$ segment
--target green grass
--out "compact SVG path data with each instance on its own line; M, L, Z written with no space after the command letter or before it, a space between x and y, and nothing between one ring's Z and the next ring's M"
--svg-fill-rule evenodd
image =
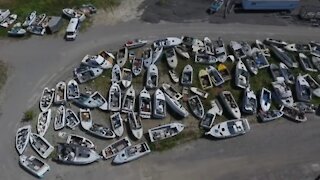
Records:
M30 109L30 110L25 111L23 116L22 121L28 122L34 120L36 115L34 110Z

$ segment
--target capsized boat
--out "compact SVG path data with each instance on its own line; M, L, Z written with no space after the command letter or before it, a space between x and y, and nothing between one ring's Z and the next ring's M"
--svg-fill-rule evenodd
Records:
M151 65L153 61L152 57L153 51L151 48L146 48L143 52L142 54L143 62L144 67L147 68Z
M247 119L235 119L233 120L228 120L224 122L214 125L209 131L204 134L209 135L210 135L216 138L228 138L237 136L242 135L250 131L250 126Z
M203 90L205 90L209 89L213 87L210 75L209 74L207 71L208 70L202 69L199 72L198 76L199 78L200 84Z
M173 49L175 48L170 48L166 50L165 53L168 65L171 69L175 69L177 67L178 61L175 50Z
M226 109L230 114L233 117L239 119L241 118L241 113L239 108L231 92L229 91L223 91L219 94L220 100L221 102Z
M54 148L45 138L37 134L33 133L31 133L30 136L30 143L32 147L41 157L45 159L53 152Z
M320 70L320 57L314 56L312 56L312 59L311 59L314 66L319 72Z
M277 65L272 63L270 66L270 70L272 77L274 81L281 80L285 81L283 80L285 80L283 76L282 75L281 70L280 72L280 67Z
M206 69L210 77L212 82L215 86L219 86L223 84L225 81L221 74L220 73L216 68L212 66L208 66L207 69Z
M239 60L236 66L235 73L235 85L240 88L244 89L248 87L250 84L250 75L246 67L242 61L240 60Z
M245 57L243 61L246 66L248 71L254 75L257 75L258 73L258 69L259 69L257 64L255 60L253 58L249 57Z
M71 79L67 84L67 99L70 100L75 99L80 97L80 91L78 83L73 79Z
M129 114L127 115L129 126L133 135L136 139L141 139L143 135L143 129L142 125L141 118L136 116L136 113L135 113L132 111L127 113Z
M115 156L124 149L132 145L131 144L131 143L128 137L125 137L121 139L116 141L113 143L109 145L101 151L103 152L101 153L104 158L105 159L109 159Z
M295 58L286 52L282 49L273 45L272 44L270 48L274 55L282 62L287 66L290 68L296 68L298 67L298 63L296 62Z
M277 100L279 104L283 104L288 106L292 106L293 102L294 102L291 89L285 84L284 79L282 80L280 80L273 82L272 83L273 88L276 96L276 100Z
M266 43L264 44L270 45L274 45L279 47L283 47L287 45L288 45L288 43L284 41L276 39L270 38L266 38L264 42Z
M95 56L87 55L82 59L81 63L88 66L96 68L107 69L111 68L112 66L112 62L110 65L110 62L104 58L104 57L99 54L100 55L93 55ZM101 53L105 56L109 56L111 55L104 51L102 52Z
M179 76L178 78L177 74L175 70L169 70L168 72L171 79L174 83L178 83L179 81Z
M311 58L308 58L305 54L301 53L299 53L299 57L300 63L304 71L317 72L317 69L315 69L310 59Z
M44 136L50 124L51 118L51 109L47 109L49 110L40 113L38 117L37 128L37 132L40 136Z
M185 86L189 86L192 85L193 75L193 70L192 66L188 64L188 65L185 66L182 72L181 78L180 81L181 79L181 84Z
M146 45L148 41L146 40L136 39L132 39L134 40L130 40L125 43L124 46L128 48L129 50L138 48L142 47Z
M207 92L196 87L190 87L190 91L195 94L205 99L207 98L209 94Z
M65 120L66 122L66 127L68 127L73 130L76 129L74 128L80 124L80 121L78 117L74 112L74 111L68 108L66 110Z
M254 91L249 88L246 88L244 92L244 94L242 102L242 112L249 114L255 114L257 111L257 99L255 94Z
M296 93L296 97L298 101L306 102L310 102L312 98L312 91L310 86L308 82L299 74L296 79L295 87Z
M259 69L265 68L270 66L269 65L268 59L267 59L265 54L263 54L263 51L256 48L253 48L252 51L252 56L258 68ZM270 57L270 53L269 56L267 57Z
M93 142L89 139L85 137L79 135L73 134L69 134L67 137L66 143L69 144L80 145L78 146L86 147L90 149L95 149L95 146Z
M23 27L27 27L31 25L36 19L36 15L37 13L38 12L34 11L30 13L29 16L28 15L22 25Z
M145 89L147 88L143 88L139 95L139 114L141 118L148 119L151 117L152 109L151 107L152 105L150 93Z
M55 90L56 89L50 89L47 87L45 87L42 93L40 100L40 110L43 112L48 110L52 104L53 100L54 100Z
M231 79L231 74L229 70L225 64L222 63L218 65L217 68L217 69L222 76L225 82L226 81L227 81Z
M216 113L214 109L213 108L209 109L205 114L204 117L201 121L200 126L206 129L210 129L213 125L214 121L216 117Z
M167 104L173 111L175 113L179 115L179 116L186 117L189 115L188 111L186 110L178 100L172 98L166 93L165 92L165 96Z
M120 66L117 64L115 64L112 69L111 80L113 83L117 83L121 81L122 77L122 72Z
M177 91L174 87L168 84L164 83L163 82L162 87L163 92L164 92L172 98L176 100L180 100L182 98L182 94Z
M135 104L135 91L132 85L126 92L123 99L123 103L122 106L121 111L125 113L126 112L130 112L134 110Z
M123 67L125 64L128 58L128 48L124 47L122 48L120 48L117 53L117 64L121 67Z
M201 120L204 116L204 108L202 102L199 97L199 96L196 95L191 97L188 100L188 105L191 111L195 117Z
M167 124L152 128L148 130L149 137L151 142L160 141L164 139L166 139L175 136L180 133L184 130L184 125L180 123L176 122L168 124Z
M54 121L54 130L60 130L64 128L65 126L66 121L65 116L66 115L65 112L66 114L65 108L62 104L61 106L59 106L55 114Z
M154 94L153 101L153 115L152 113L153 118L157 118L161 119L166 117L166 101L164 93L159 89L157 89Z
M260 106L262 110L263 111L265 112L269 111L270 107L271 107L272 99L272 95L271 91L263 87L260 94Z
M299 110L298 109L291 106L284 105L282 106L281 106L280 110L283 114L286 117L292 120L299 122L303 122L307 121L307 116L306 118L305 113Z
M131 69L125 68L123 68L122 73L122 77L121 82L124 88L127 88L131 86L132 80L132 74Z
M80 109L80 113L79 111L80 117L80 122L83 129L87 130L91 128L93 123L92 120L91 113L90 109Z
M113 163L117 164L121 164L129 162L137 159L145 155L146 155L151 152L151 151L147 143L145 142L131 146L127 147L121 151L117 154L113 161Z
M163 47L164 48L168 48L174 46L176 46L182 43L182 40L180 38L174 37L168 37L164 39L160 39L153 42L153 48Z
M233 54L234 54L235 58L239 60L245 57L246 57L246 55L244 51L243 50L242 46L239 42L233 41L231 41L230 44L231 49Z
M187 50L184 46L175 46L174 48L176 53L182 57L186 59L190 59L190 56Z
M295 77L293 73L284 63L280 63L279 66L281 74L281 75L284 79L287 84L294 84L295 82Z
M32 155L31 156L21 155L19 158L19 162L21 166L33 175L40 178L43 178L45 173L50 170L50 168L48 164L47 164L39 158L36 157Z
M163 47L158 47L153 50L152 59L153 64L155 64L160 58L161 60L163 49Z
M264 43L259 40L256 40L256 43L255 43L258 49L261 51L264 56L268 57L272 56L270 54L270 50L269 49Z
M278 119L283 116L283 112L279 110L268 110L270 111L262 112L264 111L259 112L258 116L262 122L267 122L272 121Z
M124 128L123 121L119 112L115 113L110 116L111 125L113 130L116 135L116 136L120 137L122 136L124 132Z
M28 125L24 126L18 129L16 133L15 139L15 143L16 151L17 149L19 155L23 154L23 153L25 150L29 142L29 140L31 132L31 125Z
M111 139L116 137L115 133L109 128L102 125L101 124L93 123L91 127L87 130L88 133L95 136L99 138L107 139Z
M65 103L67 99L66 100L67 94L66 96L67 92L66 94L67 90L66 91L67 87L67 86L65 82L63 81L59 81L61 82L57 83L55 91L55 96L54 103L57 104L63 104Z
M109 93L109 100L108 98L109 110L112 111L120 111L121 107L121 91L120 87L117 83L113 83L110 88Z
M87 66L81 65L80 66L80 67L74 69L74 72L75 76L79 83L83 83L96 78L102 74L103 70L104 69L99 68L95 68Z
M144 59L135 57L132 62L132 71L133 75L137 76L141 74L143 66L143 60Z
M151 64L148 68L146 78L146 88L151 89L156 88L158 85L159 78L159 74L157 66L155 64Z

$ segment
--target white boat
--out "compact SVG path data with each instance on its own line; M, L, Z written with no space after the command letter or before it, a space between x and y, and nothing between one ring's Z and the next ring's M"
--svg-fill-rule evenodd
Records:
M306 102L310 102L312 99L312 92L311 88L309 84L305 79L304 77L299 74L296 79L295 87L296 97L298 101Z
M30 136L30 144L33 148L41 157L45 159L54 151L54 147L43 137L37 134L33 133L31 133Z
M128 120L129 126L133 135L136 139L141 139L143 135L143 129L142 125L141 118L136 116L136 114L132 111L130 112L128 112Z
M108 98L109 110L112 111L120 111L121 107L121 91L120 87L117 83L113 83L110 88L109 93L109 100Z
M51 118L51 109L47 109L49 110L40 113L38 117L37 128L37 132L40 136L44 136L50 124Z
M290 106L285 105L281 106L280 110L283 114L286 117L292 120L299 122L303 122L307 121L307 116L306 118L305 113L296 108L291 106Z
M230 45L232 52L236 59L240 60L241 59L245 57L246 55L244 51L243 50L242 46L239 42L233 41L232 42L231 40Z
M109 69L113 67L113 62L114 64L115 57L112 53L105 51L101 51L98 55L104 58L104 62L103 60L100 64L103 64L104 69Z
M199 70L198 79L199 77L200 84L203 90L205 90L209 89L213 87L213 83L212 82L211 77L208 72L208 71L204 69L200 69L202 70Z
M21 27L21 23L17 23L8 31L7 32L9 37L23 37L26 33L27 31Z
M180 100L182 98L182 94L180 93L175 89L174 88L174 87L168 84L164 83L162 85L163 92L164 92L172 98L176 100Z
M67 137L66 143L69 144L73 144L78 145L89 148L90 149L95 149L95 146L93 142L89 139L79 135L73 134L69 134Z
M90 109L80 109L79 115L80 117L80 122L83 129L87 130L91 128L93 123L91 115L91 113Z
M290 68L297 68L298 66L298 64L295 58L295 57L290 54L286 52L282 49L276 46L272 45L271 45L270 49L271 49L276 58L277 58L287 66Z
M220 73L216 68L212 66L208 66L206 69L210 77L212 82L215 86L219 86L223 84L225 81L221 74Z
M158 69L156 65L154 64L153 64L149 66L147 71L146 80L146 88L151 89L157 88L159 79Z
M256 45L259 50L261 50L262 54L267 57L268 57L272 56L270 55L270 51L268 47L262 42L260 40L256 40Z
M204 37L203 43L204 41L205 50L206 54L210 54L214 55L214 49L211 39L208 37Z
M306 74L302 76L308 83L309 84L311 89L312 89L313 93L313 95L318 96L316 97L320 97L319 90L320 92L320 85L310 74Z
M200 96L195 95L191 97L188 100L188 105L193 115L197 118L201 120L204 116L204 108L202 102L199 97Z
M282 80L280 81L285 80L283 76L282 75L281 70L280 72L280 67L277 65L272 63L271 65L270 63L270 70L272 77L274 81L280 80Z
M182 57L186 59L190 59L190 56L188 52L187 53L187 49L182 46L175 46L174 48L176 53Z
M99 55L93 55L95 56L90 55L86 55L82 60L81 63L88 66L96 68L107 69L111 68L110 66L110 62L106 60L103 56ZM112 64L111 65L112 67Z
M40 110L43 112L48 110L52 104L52 103L54 99L55 93L55 89L50 89L47 87L45 87L42 93L40 100Z
M192 85L193 77L193 70L192 66L188 64L188 65L185 66L182 72L181 78L180 81L181 81L180 83L185 86L189 86Z
M137 159L145 155L146 155L151 152L151 151L147 143L145 142L131 146L127 147L118 153L114 159L113 158L113 163L117 164L121 164L129 162Z
M131 143L128 137L125 137L121 139L116 141L109 145L101 151L103 152L101 153L104 158L105 159L109 159L115 156L124 149L131 146Z
M19 158L19 162L22 167L27 171L33 175L39 178L43 178L45 173L49 171L50 169L49 165L47 164L39 158L36 157L32 155L31 156L21 155Z
M152 54L153 56L153 50L150 48L148 48L144 50L142 54L143 62L144 67L147 68L153 63Z
M6 28L7 28L11 25L16 21L18 16L16 15L18 14L11 14L1 22L0 20L1 23L0 24L1 27Z
M311 59L314 66L319 72L320 70L320 57L314 56L312 56L312 59Z
M121 111L124 112L124 113L133 111L135 106L135 91L132 85L126 92L123 99L123 103L122 106Z
M104 126L100 124L93 123L93 125L86 131L89 133L92 135L93 135L99 138L106 139L112 139L116 137L115 133L109 128Z
M85 94L81 93L79 98L75 99L73 99L73 103L79 107L82 108L88 108L92 109L94 108L98 108L102 110L108 110L108 103L104 97L97 91L93 92L95 93L89 94Z
M254 59L250 57L245 57L243 60L243 62L246 66L248 71L254 75L257 75L258 74L258 70L259 70L258 66L255 60L256 59Z
M320 57L320 43L319 42L311 41L309 44L311 50L310 54L317 57Z
M196 53L197 52L201 51L205 51L205 46L203 41L199 39L193 38L191 46L192 51Z
M27 16L23 24L22 25L23 27L27 27L31 25L36 19L36 15L37 13L38 12L34 11L30 13L29 16Z
M222 63L218 65L217 68L217 69L222 76L225 82L226 81L231 80L231 74L229 70L225 64Z
M134 40L130 40L125 43L124 46L128 48L129 50L138 48L142 47L146 45L148 41L146 40L136 39L132 39Z
M117 64L121 67L123 67L125 64L128 58L128 48L124 47L122 48L120 48L117 53Z
M235 85L240 88L243 89L247 88L250 84L250 75L246 67L242 61L240 60L239 60L236 66L235 73Z
M215 56L217 60L217 61L222 63L226 61L227 59L227 53L225 44L221 37L220 36L217 40L213 41L214 50Z
M270 57L270 53L269 54L269 56L265 55L262 50L260 50L257 48L253 48L252 51L252 57L254 60L258 68L258 69L262 69L268 67L269 67L269 62L267 58L265 57ZM269 48L268 51L269 52Z
M11 13L9 9L0 9L0 22L4 21L10 14Z
M153 50L152 59L152 63L154 64L159 60L161 59L163 50L163 47L158 47Z
M112 69L111 75L111 79L112 83L119 83L121 81L122 77L122 72L120 66L117 64L115 64Z
M250 131L250 126L247 119L236 119L234 120L228 120L224 122L214 125L209 131L204 134L209 135L210 135L216 138L228 138L237 136L242 135Z
M202 51L199 51L195 53L195 57L194 62L196 63L213 65L213 64L217 63L218 60L217 59L214 55L210 54L208 54Z
M67 99L70 100L75 99L80 97L80 91L78 83L73 79L71 79L67 84Z
M116 136L120 137L122 136L124 132L124 128L123 121L119 112L117 112L110 116L111 125L114 132Z
M284 49L288 50L286 51L296 52L300 52L309 53L311 50L310 46L308 45L310 44L289 44L285 46Z
M223 108L217 99L214 99L210 101L210 104L212 108L210 109L213 109L215 114L219 115L220 117L223 113Z
M188 111L186 110L178 100L172 98L166 93L165 92L165 96L167 104L172 110L173 112L174 113L180 116L185 118L186 117L189 115Z
M299 53L299 58L301 66L304 71L317 72L317 69L315 69L310 59L311 58L308 58L305 54L301 53Z
M189 97L189 87L183 86L182 88L182 92L181 93L183 97L182 98L183 101L186 102L188 101Z
M265 112L269 111L270 107L271 107L272 99L272 95L271 91L263 87L260 94L260 106L262 110L263 111Z
M83 22L86 18L85 13L84 13L80 11L75 10L70 8L65 8L63 9L62 10L63 14L66 16L71 19L72 18L78 18L80 22Z
M173 137L180 133L184 130L184 125L180 123L176 122L168 124L167 124L152 128L148 130L149 137L151 142L160 141L169 138Z
M196 87L190 87L190 91L195 94L205 99L207 98L209 94L207 92L200 89Z
M249 87L245 89L243 98L242 103L242 112L249 114L255 114L257 111L257 99L255 94L253 90L252 91Z
M54 119L54 130L57 130L55 131L63 129L65 127L66 121L65 116L66 118L66 112L65 107L61 105L62 106L59 106L56 112Z
M25 150L29 142L29 140L31 132L31 125L27 125L25 126L24 126L18 129L16 133L15 140L15 146L17 150L19 155L23 154L23 153Z
M267 122L275 120L283 116L283 112L282 112L279 110L269 110L271 111L267 111L265 112L263 111L259 112L258 116L262 122Z
M66 127L68 127L73 130L76 129L74 128L80 124L80 121L77 115L72 110L67 108L66 111L65 120L66 118Z
M140 75L142 71L143 65L143 59L141 58L134 57L132 64L132 73L136 76Z
M125 68L124 67L121 74L122 76L121 82L124 88L127 88L131 86L132 80L132 74L131 69Z
M63 104L65 103L67 99L66 100L67 96L67 86L65 82L63 81L59 81L61 82L57 83L55 91L55 96L54 103L57 104Z
M294 84L295 82L295 77L293 73L285 64L281 62L279 65L280 70L282 77L286 80L284 81L288 84Z
M159 89L157 89L154 94L153 99L154 99L153 102L153 116L154 118L158 118L161 119L166 117L166 101L164 93Z
M168 37L164 39L160 39L153 42L153 48L156 48L161 47L166 48L174 46L176 46L182 43L182 40L180 38L174 37Z
M173 70L169 70L168 72L171 79L174 83L178 83L179 82L179 78L175 70L171 69Z
M311 103L301 102L295 102L292 107L296 108L297 109L301 112L308 113L315 113L317 109L317 106Z
M214 109L213 108L209 109L205 114L204 117L201 121L200 126L204 128L209 129L213 126L214 121L216 117L216 113Z
M108 106L109 108L107 100L97 91L94 92L94 93L90 95L90 99L92 99L92 101L96 102L97 106L98 104L99 109L104 110L108 110Z
M170 48L166 50L165 53L168 65L171 69L175 69L177 67L178 63L178 61L175 50L173 49L175 48Z
M246 57L250 56L248 57L252 56L252 50L251 46L248 42L242 41L240 41L240 43L242 50L246 56Z
M139 114L141 118L148 119L151 117L152 110L152 106L150 93L145 89L147 88L142 89L142 90L139 95Z
M241 113L236 101L235 100L231 92L229 91L224 91L219 94L219 96L221 101L224 106L230 114L233 117L237 119L240 119L241 117Z
M96 78L102 74L103 70L104 69L99 68L95 68L87 66L82 65L82 67L80 64L80 67L74 69L74 72L75 76L79 83L83 83Z
M294 102L291 89L285 84L284 80L279 80L271 83L273 84L272 85L276 96L276 100L277 100L279 104L283 104L288 106L292 106L293 102Z
M266 38L264 42L269 45L275 45L281 47L288 45L289 44L284 41L276 39L270 38Z

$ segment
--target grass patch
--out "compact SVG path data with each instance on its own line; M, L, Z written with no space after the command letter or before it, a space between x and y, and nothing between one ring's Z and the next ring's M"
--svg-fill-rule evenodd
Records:
M23 116L22 121L27 122L32 121L35 117L35 112L32 110L28 110L26 111L25 111Z

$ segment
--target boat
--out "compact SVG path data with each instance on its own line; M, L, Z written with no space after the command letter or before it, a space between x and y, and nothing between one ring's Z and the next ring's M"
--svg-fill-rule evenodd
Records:
M133 60L132 65L132 71L133 75L137 76L141 74L143 66L143 62L142 58L138 58L136 56Z
M223 112L223 108L217 99L214 99L210 101L210 104L212 108L211 108L214 112L216 114L220 116L221 116Z
M241 59L245 57L246 57L246 56L245 52L244 52L241 44L235 41L231 41L230 44L230 45L232 52L236 59L240 60Z
M161 59L162 54L163 50L163 47L158 47L153 50L152 59L152 63L154 64L160 59Z
M103 70L104 69L98 68L94 68L87 66L81 66L79 67L74 69L74 72L75 76L79 83L84 83L88 81L96 78L102 74Z
M182 124L177 122L173 122L173 123L162 125L157 127L151 128L148 131L149 137L151 142L161 141L162 140L173 137L177 135L183 131L185 126Z
M129 126L133 135L136 139L141 139L143 135L143 129L142 125L141 118L135 116L137 115L132 111L130 112L128 112L128 120Z
M17 150L19 155L23 154L23 153L25 150L29 142L29 140L31 132L31 125L28 125L24 126L18 129L16 133L15 139L15 143L16 149Z
M175 50L173 49L175 48L170 48L166 50L165 53L168 65L171 69L175 69L177 67L178 61Z
M262 122L267 122L275 120L281 118L283 116L283 112L279 110L271 110L267 111L261 111L258 113L258 117L261 121Z
M312 59L311 59L314 66L319 72L320 70L320 57L314 56L312 56Z
M285 80L283 76L282 77L282 73L279 66L275 64L271 63L273 64L270 64L270 70L272 77L274 81L281 80L285 81L283 80Z
M23 37L26 33L27 31L21 27L21 23L17 23L8 31L7 32L9 37Z
M205 90L209 89L213 87L211 79L211 77L207 71L208 70L202 69L199 72L198 76L199 78L200 84L203 90Z
M312 92L311 88L309 84L305 79L304 77L299 74L296 79L295 87L296 93L296 97L298 101L306 102L310 102L312 98Z
M123 103L122 106L121 111L125 113L134 110L135 104L135 91L132 85L126 92L123 99Z
M283 114L286 117L292 120L299 122L303 122L307 121L307 116L306 118L305 113L300 111L296 108L290 106L284 105L282 106L281 106L280 110Z
M288 43L284 41L276 39L268 38L266 38L264 42L265 44L270 45L274 45L279 47L283 47L288 45Z
M117 83L113 83L110 88L109 93L109 101L108 99L109 108L107 108L111 111L120 111L121 107L121 91L120 87Z
M270 107L271 107L272 99L272 95L271 91L263 87L260 94L260 106L262 110L263 111L265 112L269 111Z
M220 36L217 40L213 41L214 50L215 56L217 60L217 61L222 63L226 61L227 57L227 53L226 48L224 42Z
M216 116L215 110L212 108L208 110L205 114L202 120L201 121L200 126L206 129L210 129L212 127L215 120Z
M189 53L188 53L186 48L182 46L175 46L174 48L175 52L183 58L188 59L190 59L190 57Z
M225 64L222 63L218 65L217 68L217 69L223 78L225 82L226 81L227 81L231 79L231 74L229 70Z
M23 24L22 25L23 27L27 27L31 25L36 19L36 15L37 13L38 12L34 11L30 13L29 16L27 16Z
M207 54L214 55L214 49L213 44L210 38L208 37L204 37L204 40L203 40L205 48L204 49L206 53Z
M136 39L132 39L134 40L130 40L125 43L124 46L129 49L129 50L138 48L142 47L146 45L148 41L146 40Z
M291 89L285 84L284 79L283 80L279 80L271 83L273 87L276 97L275 99L277 100L279 104L283 104L288 106L292 106L293 102L294 102Z
M124 149L117 154L113 160L113 163L116 164L120 164L129 162L137 159L145 155L146 155L151 152L151 151L147 143L145 142L130 146L129 146Z
M181 93L183 97L182 98L183 101L186 102L188 101L189 97L189 87L183 86L182 89L182 93Z
M153 45L153 48L157 48L160 47L167 48L171 47L176 46L182 43L182 40L180 38L174 37L168 37L164 39L161 39L154 41L152 45Z
M257 48L262 52L263 56L270 57L271 55L270 56L270 51L268 47L262 42L260 40L256 40L255 43Z
M244 63L247 68L247 69L251 74L256 75L258 74L258 69L259 69L257 64L256 63L256 62L253 58L249 57L245 57L243 60Z
M318 42L312 41L309 43L310 49L310 54L313 56L320 57L320 43Z
M296 108L297 109L301 112L306 113L315 113L317 109L317 108L314 104L310 103L302 102L295 102L292 107Z
M181 81L180 83L185 86L189 86L192 85L193 74L193 70L192 66L188 64L188 65L185 66L182 72L181 78L180 81Z
M309 44L289 44L285 46L284 49L288 50L286 51L297 52L301 52L308 53L310 52L310 48Z
M4 21L10 14L11 13L9 9L0 9L0 22Z
M79 111L80 117L80 122L83 129L87 130L91 128L93 124L91 113L90 109L80 109L80 113Z
M223 84L225 82L224 79L220 73L216 68L212 66L208 66L206 69L206 70L209 75L212 82L215 86L219 86Z
M207 99L207 98L209 94L207 92L196 87L190 87L190 91L195 94L205 99Z
M122 72L120 66L117 64L115 64L112 69L112 73L111 78L112 83L117 83L121 81L122 77Z
M142 54L143 64L145 68L148 68L153 62L152 54L153 56L153 50L150 48L148 48L144 50Z
M169 70L168 72L171 79L174 83L178 83L179 81L179 77L177 75L176 71L172 69L173 70Z
M4 28L7 28L16 21L18 16L16 15L18 14L10 14L9 16L5 18L2 22L0 20L0 26Z
M32 147L41 157L45 159L54 151L54 147L43 137L37 134L33 133L30 134L30 138L29 140Z
M240 43L242 50L246 56L247 58L248 56L251 57L252 55L252 49L250 44L244 41L240 41L239 43ZM244 56L243 58L245 58Z
M250 131L250 127L249 123L247 119L236 119L232 120L228 120L224 122L214 125L209 131L204 134L206 135L210 135L216 138L228 138L237 136L242 135Z
M220 10L224 3L224 0L214 0L211 4L209 10L211 14L214 13L218 12Z
M320 91L320 85L310 74L306 74L302 76L308 83L309 84L311 89L312 89L313 93L313 95L318 96L316 97L320 97L320 94L317 92Z
M131 86L132 78L132 74L131 69L125 68L124 67L122 71L121 75L122 73L122 78L121 82L124 88L127 88Z
M309 58L304 54L303 53L299 53L299 58L302 69L305 71L317 72L317 69L315 69L310 59L311 58Z
M93 142L89 139L79 135L73 134L69 134L67 137L66 143L68 144L72 144L77 145L91 149L95 149L95 146Z
M111 129L100 124L94 123L93 123L91 127L87 130L88 133L95 136L99 138L106 139L112 139L116 137L116 135Z
M115 113L110 116L111 125L114 132L116 136L120 137L122 136L124 132L124 128L123 121L119 112Z
M186 117L189 115L188 111L185 109L179 101L175 99L170 97L166 92L165 95L164 93L166 99L167 105L171 108L174 113L180 116L185 118Z
M44 27L35 25L31 25L27 27L26 30L30 33L36 35L43 36L45 34L46 30Z
M269 63L266 57L266 55L264 55L262 50L260 50L257 48L253 48L252 51L252 57L254 60L258 68L258 69L262 69L268 67L269 67ZM270 53L269 56L270 58Z
M44 13L41 14L35 17L37 18L35 20L32 24L32 25L39 26L41 26L44 20L46 19L47 15Z
M202 102L199 97L199 96L196 95L191 97L188 100L188 105L193 115L197 118L201 120L204 116L204 108Z
M19 158L19 162L22 167L27 171L33 175L39 178L43 178L45 173L49 171L50 169L49 165L47 164L39 158L36 157L32 155L31 156L21 155Z
M291 68L296 68L298 67L298 63L296 62L295 58L286 52L282 49L273 45L272 44L270 48L271 50L275 56L276 57L288 67Z
M117 53L117 64L120 66L118 67L123 67L125 64L128 58L128 48L124 47L122 48L120 48Z
M55 89L50 89L47 87L45 87L42 93L40 100L40 110L43 112L48 110L51 106L54 99L55 91Z
M287 84L294 84L295 82L295 77L293 73L284 63L280 63L279 66L281 74L281 75L284 79Z
M65 118L66 114L65 107L61 105L62 106L59 106L56 112L54 119L54 130L60 130L64 128L66 123L66 119Z
M110 56L110 53L103 51L100 53L103 54L105 57L102 56L100 55L101 54L92 56L93 55L87 55L82 59L81 63L83 64L94 68L109 69L112 67L112 62L113 60L112 56ZM104 58L106 57L108 58L107 60ZM112 59L111 62L108 59L111 59Z
M65 125L71 129L74 130L76 126L78 126L80 123L80 121L78 117L74 112L74 111L68 108L67 107L66 112L65 119L66 123Z
M219 94L220 100L221 102L226 109L230 114L233 117L237 119L240 119L241 117L241 113L236 101L235 100L231 92L229 91L223 91Z
M73 100L74 103L81 108L88 108L92 109L94 108L98 108L102 110L108 110L108 103L104 97L97 91L95 91L95 92L89 95L90 94L86 94L80 93L80 94L79 98Z
M101 151L103 152L101 153L104 158L105 159L109 159L115 156L124 149L131 146L131 143L128 137L125 137L121 139L116 141L109 145Z
M153 118L161 119L166 117L166 101L164 93L159 89L157 89L154 94L153 99L154 99L153 102L153 112L152 114Z
M182 98L182 94L177 91L177 90L173 88L174 87L168 84L164 83L162 85L163 92L164 92L172 98L176 100L180 100Z
M212 65L216 63L217 63L217 59L214 55L210 54L207 54L203 52L196 52L195 55L195 60L194 58L195 63L206 64Z
M80 22L83 22L85 19L86 18L85 13L84 13L80 11L75 10L70 8L66 8L62 9L63 14L67 17L71 19L72 18L78 18Z
M63 81L59 81L61 82L57 83L55 90L55 96L54 103L57 104L62 104L66 103L67 92L66 88L67 90L67 86L65 82Z
M80 97L80 91L78 83L73 79L71 79L67 84L67 99L69 100L76 99Z
M254 91L249 88L246 88L244 92L244 94L242 102L242 110L241 108L242 112L243 112L247 114L255 114L257 111L257 99L255 94Z
M192 52L197 53L195 52L203 51L201 52L205 51L205 46L203 41L195 38L193 38L191 48Z
M240 88L243 89L248 88L246 87L250 86L250 75L246 67L242 61L240 60L239 60L236 66L235 73L235 85Z
M148 119L151 117L152 108L151 107L152 105L150 93L147 91L145 87L144 87L140 93L139 96L139 114L141 118Z
M151 64L148 68L146 78L146 88L150 89L157 88L159 79L158 69L156 65L155 64Z
M99 64L100 67L101 65L101 68L105 69L109 69L113 67L113 63L115 59L115 56L111 53L106 51L102 51L97 55L103 57L104 61L101 61Z
M50 124L51 118L51 109L49 109L47 110L42 112L38 115L37 128L37 132L40 136L44 136L46 132L47 131Z
M84 165L92 163L101 159L100 155L92 149L78 145L72 144L61 143L57 145L57 160L62 163L68 164L79 165Z

